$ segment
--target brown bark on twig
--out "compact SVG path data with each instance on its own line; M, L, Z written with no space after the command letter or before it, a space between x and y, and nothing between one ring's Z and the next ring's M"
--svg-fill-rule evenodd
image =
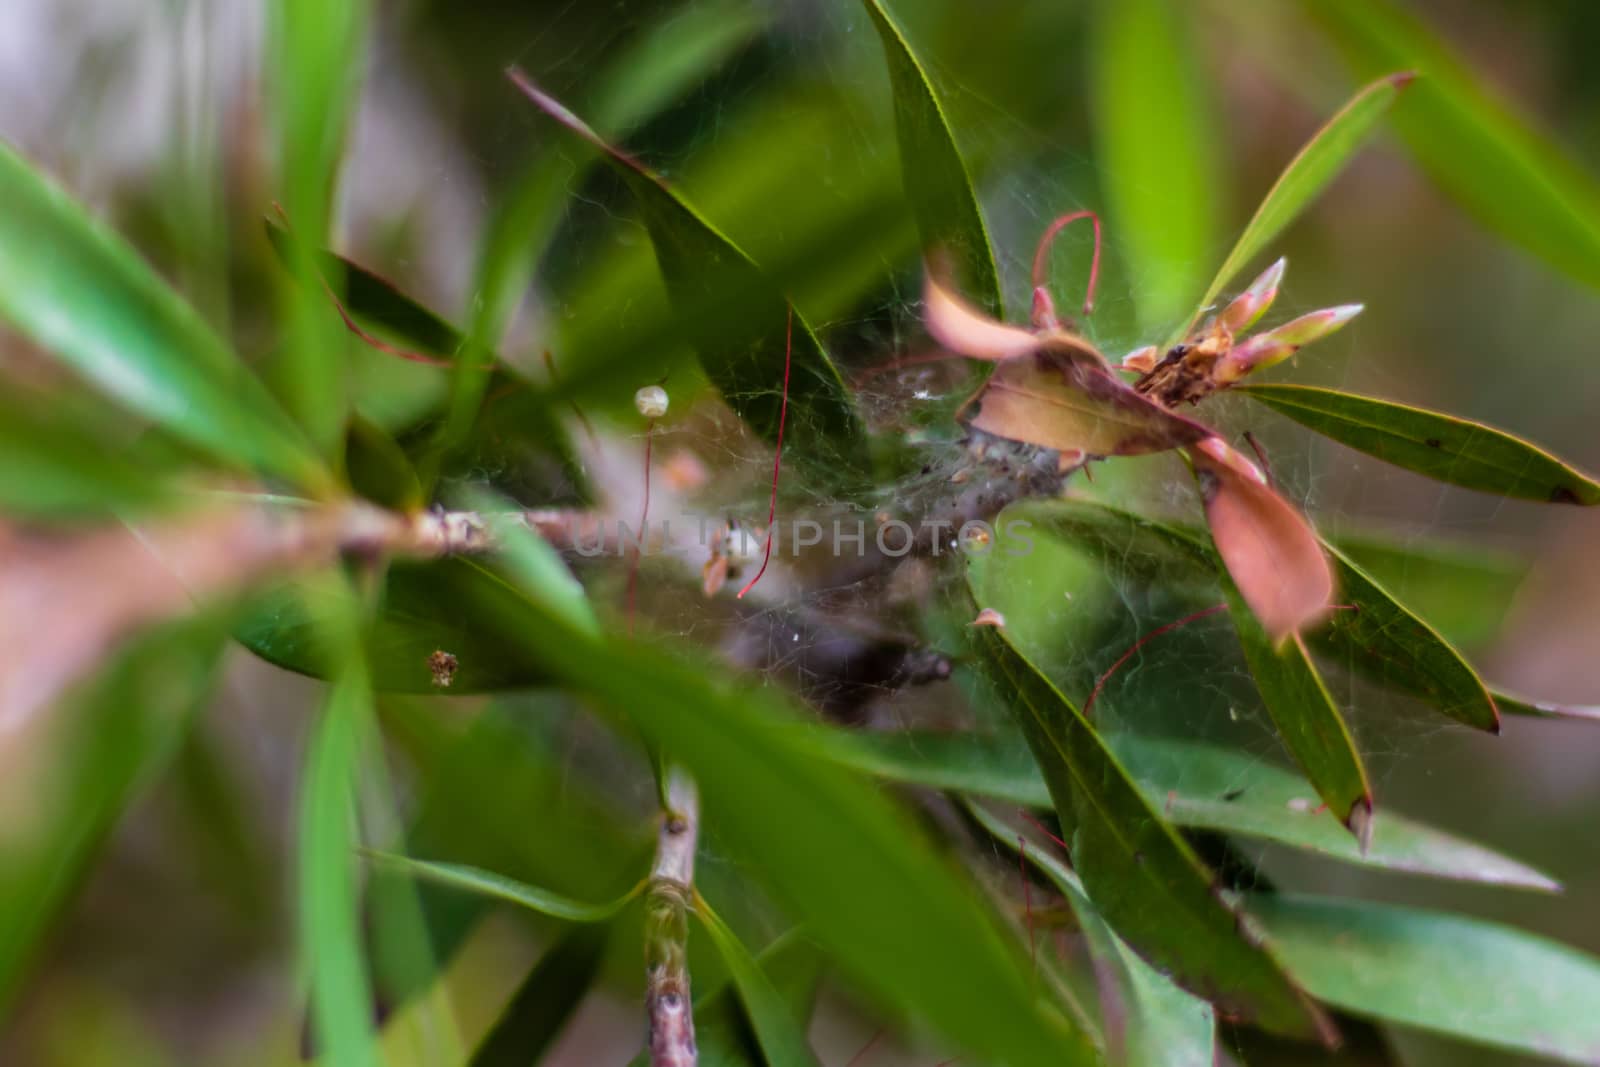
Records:
M682 770L674 767L667 778L667 806L659 833L657 853L646 896L646 936L648 1044L652 1067L695 1067L697 1059L687 958L688 914L693 893L693 869L699 821L698 794L693 780Z

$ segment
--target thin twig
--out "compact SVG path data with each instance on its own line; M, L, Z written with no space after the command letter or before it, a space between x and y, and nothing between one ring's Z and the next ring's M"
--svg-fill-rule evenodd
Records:
M687 958L688 913L693 893L693 872L699 820L699 803L695 782L679 767L668 770L667 805L660 827L656 857L646 893L645 934L647 974L646 1004L648 1023L648 1045L652 1067L696 1067L697 1059Z

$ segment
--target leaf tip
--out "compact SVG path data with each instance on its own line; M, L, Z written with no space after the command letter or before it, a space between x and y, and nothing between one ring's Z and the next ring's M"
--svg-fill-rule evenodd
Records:
M1359 798L1353 806L1345 821L1345 825L1356 836L1363 858L1367 855L1370 846L1373 830L1374 813L1372 799L1369 795Z
M1395 90L1403 90L1419 77L1419 72L1411 69L1390 74L1386 80Z
M973 627L989 627L997 629L1004 629L1006 624L1004 616L993 608L983 608L969 625Z

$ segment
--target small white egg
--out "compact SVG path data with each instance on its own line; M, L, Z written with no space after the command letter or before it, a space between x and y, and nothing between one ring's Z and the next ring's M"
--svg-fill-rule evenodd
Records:
M650 385L640 388L635 395L635 406L639 413L646 418L655 419L663 417L667 412L669 404L668 394L660 385Z

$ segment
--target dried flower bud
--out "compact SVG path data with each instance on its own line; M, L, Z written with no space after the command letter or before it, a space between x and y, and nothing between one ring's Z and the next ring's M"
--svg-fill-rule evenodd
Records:
M1159 348L1154 345L1147 345L1132 352L1123 358L1119 366L1122 370L1133 371L1143 374L1153 369L1159 361L1160 355Z
M1286 257L1281 257L1270 266L1220 313L1217 322L1232 333L1236 334L1248 328L1268 309L1276 297L1287 263Z
M635 395L635 405L640 415L650 419L662 418L668 411L669 401L667 392L660 385L651 385L640 388Z

